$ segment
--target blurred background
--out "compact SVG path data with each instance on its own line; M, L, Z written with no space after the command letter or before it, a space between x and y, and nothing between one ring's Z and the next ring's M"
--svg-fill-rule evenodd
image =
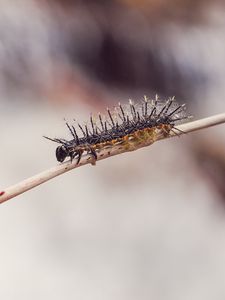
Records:
M149 147L101 161L94 167L88 165L61 176L2 205L0 211L0 297L5 300L18 299L82 299L86 300L121 299L198 300L225 299L225 143L224 125L158 143ZM0 187L4 188L55 165L55 144L43 139L43 135L54 137L66 137L67 133L63 118L86 121L91 112L104 112L106 107L112 107L119 102L126 103L129 98L138 101L145 95L154 98L156 93L163 99L174 95L179 103L186 103L190 114L196 119L225 111L225 2L217 0L117 0L111 1L91 0L0 0L0 169Z

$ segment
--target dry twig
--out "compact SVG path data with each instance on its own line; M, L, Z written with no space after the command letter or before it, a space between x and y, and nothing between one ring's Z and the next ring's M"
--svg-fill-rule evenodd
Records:
M92 159L90 155L83 155L81 161L77 166L75 159L72 163L68 161L36 175L5 189L5 190L0 191L0 204L33 188L55 177L71 170L87 164L92 163ZM170 138L182 134L182 132L188 133L194 131L225 123L225 113L220 114L216 115L210 117L187 123L175 127L180 130L175 133L171 133ZM115 147L110 151L110 155L107 150L102 150L98 155L98 161L115 155L117 155L128 151L126 150ZM142 147L147 146L146 144L140 145L134 150L136 150ZM164 139L162 137L158 139Z

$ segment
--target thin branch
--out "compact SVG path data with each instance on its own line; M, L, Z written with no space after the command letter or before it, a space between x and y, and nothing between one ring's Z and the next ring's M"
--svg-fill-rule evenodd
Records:
M53 178L71 170L87 164L92 163L93 165L93 158L89 155L83 155L81 161L77 166L75 159L72 163L70 161L60 164L50 169L38 174L23 181L7 188L4 190L0 191L0 204L33 188ZM217 125L225 123L225 113L216 115L177 126L175 127L177 128L176 132L171 132L170 137L172 137L195 131ZM114 147L109 150L104 149L98 153L98 160L100 160L116 155L126 152L135 150L149 145L153 142L143 144L139 145L129 150L122 149L119 147ZM160 136L157 140L163 139L166 137Z

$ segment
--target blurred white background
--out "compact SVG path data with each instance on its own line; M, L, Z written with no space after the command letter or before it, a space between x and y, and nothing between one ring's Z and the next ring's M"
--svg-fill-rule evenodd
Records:
M225 164L224 125L215 128L160 142L146 148L98 162L95 167L85 166L61 176L1 205L0 210L0 297L5 300L18 299L119 299L200 300L225 299ZM219 1L169 1L165 4L157 1L86 1L34 0L8 1L0 0L0 167L0 187L4 188L55 165L55 144L43 139L43 135L63 137L67 134L63 117L74 118L85 121L91 111L98 112L131 98L138 101L145 94L153 98L157 92L162 98L175 95L178 101L187 103L188 110L195 119L225 111L225 74L224 3Z

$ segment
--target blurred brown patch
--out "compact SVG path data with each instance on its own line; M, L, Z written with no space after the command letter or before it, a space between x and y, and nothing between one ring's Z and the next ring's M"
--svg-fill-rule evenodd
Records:
M210 139L202 138L199 137L197 141L196 139L192 145L194 147L192 148L195 159L202 172L202 175L208 179L215 190L219 193L225 205L225 150L224 152L225 147L224 142L218 139L211 136Z

